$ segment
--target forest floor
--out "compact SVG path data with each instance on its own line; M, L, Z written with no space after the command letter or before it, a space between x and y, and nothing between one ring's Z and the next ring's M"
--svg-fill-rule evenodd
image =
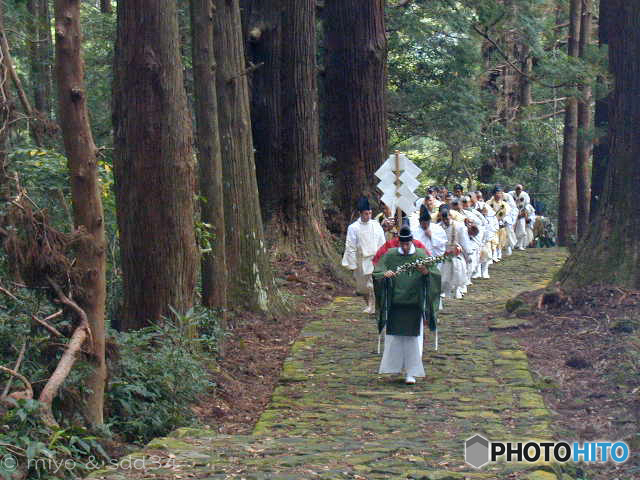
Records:
M542 292L567 255L561 249L534 249L517 253L494 266L489 280L476 280L463 300L449 301L440 315L439 351L433 351L433 338L425 339L424 361L427 377L407 387L399 375L377 375L380 356L375 353L377 338L374 320L362 314L363 301L321 285L328 280L321 275L314 280L334 301L319 298L321 289L314 293L313 311L300 313L300 322L262 331L246 330L245 344L263 336L266 350L272 334L279 354L287 357L281 370L274 365L261 371L260 359L277 357L258 352L245 368L240 362L229 376L240 384L229 388L227 401L213 405L207 418L213 423L210 428L176 430L169 437L155 439L134 456L139 466L94 472L91 477L118 480L149 478L184 479L192 478L301 479L509 479L546 480L638 478L637 455L616 473L612 464L601 470L585 470L579 465L497 463L475 471L464 462L464 441L477 432L492 440L516 441L552 439L574 441L586 439L635 441L637 433L637 357L624 353L637 347L637 293L602 288L571 295L563 293L545 297L545 304L538 309ZM253 389L250 378L269 377L261 394L246 391L246 397L260 400L238 400L237 389ZM283 331L290 327L292 335L304 325L293 345ZM301 283L300 295L312 291L292 276L290 282ZM257 350L250 342L239 350ZM274 387L264 400L269 384ZM598 307L607 314L594 313Z

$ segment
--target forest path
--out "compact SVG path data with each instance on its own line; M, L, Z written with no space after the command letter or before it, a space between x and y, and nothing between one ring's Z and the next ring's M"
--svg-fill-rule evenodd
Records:
M439 351L433 351L433 337L425 338L424 361L427 376L412 386L405 385L400 375L377 375L380 358L375 352L377 336L374 320L361 313L364 306L361 298L339 297L321 310L321 319L306 325L285 363L282 376L271 401L250 436L226 436L207 429L178 429L171 436L154 440L141 452L133 456L126 469L94 472L92 478L127 479L133 478L282 479L488 479L568 480L571 476L554 472L552 465L491 464L477 471L464 463L464 441L478 432L491 440L552 439L550 414L528 368L527 356L512 338L501 334L501 330L527 321L505 313L505 302L522 292L544 287L567 256L562 249L532 249L514 254L492 268L490 280L475 280L464 299L448 301L440 316Z

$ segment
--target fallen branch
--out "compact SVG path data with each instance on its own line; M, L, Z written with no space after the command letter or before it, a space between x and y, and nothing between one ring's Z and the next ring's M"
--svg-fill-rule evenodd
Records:
M59 310L59 311L49 316L42 320L41 320L34 315L32 315L32 319L41 325L56 337L63 337L63 335L54 327L47 322L59 316L63 313L63 310Z
M16 372L18 372L24 357L24 355L26 348L26 340L22 346L17 360L13 370ZM11 376L8 381L2 394L0 398L6 397L9 392L14 376Z
M22 375L14 370L0 365L0 371L3 371L9 374L18 379L25 385L27 394L25 395L29 398L33 398L33 390L31 385L29 381ZM6 402L9 397L2 396L0 399L1 401Z
M83 309L78 306L75 302L67 297L56 282L47 277L49 283L57 295L60 301L75 311L80 319L80 322L74 331L68 344L66 350L63 354L55 370L47 382L40 395L39 400L42 404L42 414L44 422L51 426L58 426L52 411L52 401L56 397L60 387L68 376L76 360L77 355L81 350L82 345L87 338L90 337L90 329L87 316Z
M0 292L4 293L13 299L13 300L18 301L20 300L9 291L2 287L0 287Z

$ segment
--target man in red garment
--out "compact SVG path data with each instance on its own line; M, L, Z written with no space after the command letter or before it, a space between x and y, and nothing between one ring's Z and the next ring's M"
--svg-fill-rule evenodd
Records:
M389 250L395 247L400 247L400 242L398 237L394 237L386 242L379 248L374 257L372 261L375 266L382 256ZM414 239L412 241L415 247L425 249L427 256L431 256L431 253L421 241Z

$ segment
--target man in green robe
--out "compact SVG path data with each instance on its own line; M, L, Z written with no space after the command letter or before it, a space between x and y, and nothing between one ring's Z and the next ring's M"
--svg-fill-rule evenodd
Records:
M373 273L381 294L379 316L379 331L386 329L384 354L380 365L379 373L404 373L406 384L415 384L415 377L424 377L425 373L422 361L422 353L424 329L423 324L428 321L430 330L436 331L436 313L438 309L440 297L440 273L435 265L414 267L399 273L395 273L399 266L427 257L426 250L413 246L411 230L407 227L402 227L399 237L400 247L389 250L380 260Z

